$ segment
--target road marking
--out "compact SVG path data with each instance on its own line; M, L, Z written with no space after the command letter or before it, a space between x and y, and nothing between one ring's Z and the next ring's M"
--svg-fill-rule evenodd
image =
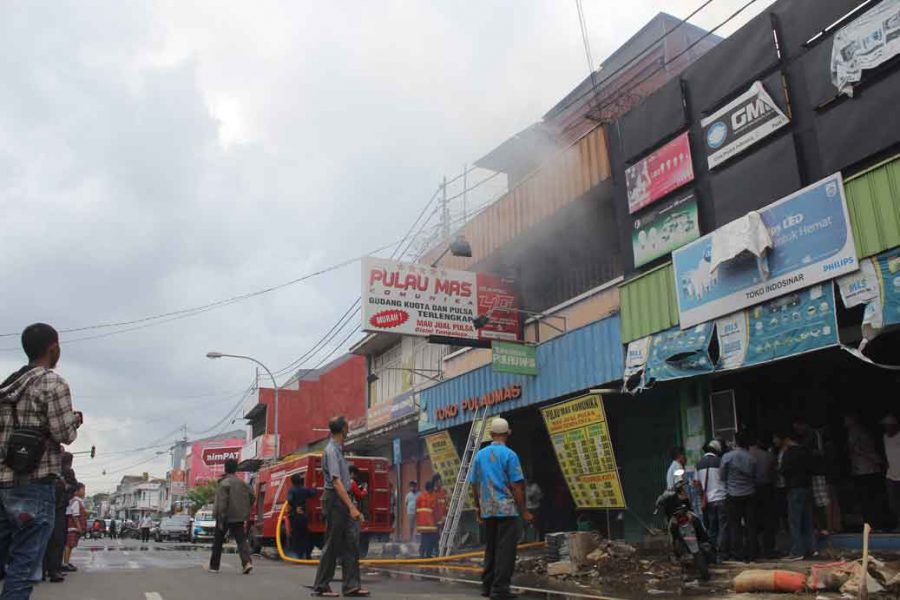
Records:
M127 564L128 568L133 569L140 569L140 566L137 561L128 561Z
M163 600L162 596L159 593L155 592L145 592L145 596L146 600Z

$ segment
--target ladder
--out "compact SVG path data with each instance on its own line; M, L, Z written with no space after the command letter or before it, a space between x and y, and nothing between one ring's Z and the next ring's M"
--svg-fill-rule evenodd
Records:
M456 538L461 516L469 491L468 480L472 467L475 454L478 452L487 424L486 414L488 406L480 406L476 410L462 457L459 470L448 505L447 519L441 532L438 554L440 556L446 556L452 553L456 545Z

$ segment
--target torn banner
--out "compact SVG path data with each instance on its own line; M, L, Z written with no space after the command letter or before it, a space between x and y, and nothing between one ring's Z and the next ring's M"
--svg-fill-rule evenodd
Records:
M671 380L713 372L715 366L709 354L709 348L712 337L714 322L707 322L685 330L680 330L677 326L652 336L644 378L646 382Z
M853 97L853 85L861 80L863 70L873 69L900 53L900 0L885 0L842 28L834 35L831 60L831 80L840 93Z
M769 276L767 254L773 247L772 239L768 229L758 212L753 211L727 224L714 231L711 235L710 273L715 273L721 264L734 259L740 255L746 253L752 254L756 259L761 282L767 280Z
M900 248L896 248L877 256L860 261L860 270L839 279L838 283L844 305L848 308L864 304L865 310L862 326L863 339L859 348L860 351L886 327L900 324Z

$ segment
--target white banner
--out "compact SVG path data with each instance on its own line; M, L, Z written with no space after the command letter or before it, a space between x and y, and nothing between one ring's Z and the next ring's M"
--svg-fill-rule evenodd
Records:
M834 36L831 61L831 78L838 91L852 97L853 93L853 84L861 80L863 70L874 68L900 53L900 0L885 0L838 31Z

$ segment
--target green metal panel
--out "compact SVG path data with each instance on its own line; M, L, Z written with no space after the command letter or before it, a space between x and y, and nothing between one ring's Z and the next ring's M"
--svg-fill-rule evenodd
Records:
M678 309L674 283L673 266L670 262L627 282L620 287L620 309L622 342L626 343L653 333L667 329L679 323Z
M871 256L900 245L900 156L888 160L845 180L845 189L849 213L855 240L857 254L859 258Z

